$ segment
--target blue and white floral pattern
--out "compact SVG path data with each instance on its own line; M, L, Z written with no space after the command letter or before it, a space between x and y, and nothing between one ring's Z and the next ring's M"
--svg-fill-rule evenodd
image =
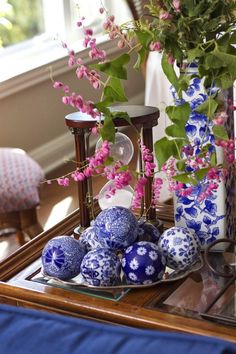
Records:
M123 255L121 263L122 263L122 268L125 275L127 283L136 284L150 284L161 279L163 276L165 269L166 261L164 257L159 250L157 245L153 243L145 241L141 241L135 243L131 246L127 248Z
M115 250L123 249L127 247L133 243L136 239L138 234L138 222L136 218L130 210L126 208L120 206L116 206L103 210L97 217L94 223L95 230L98 240L103 247Z
M206 179L193 188L192 194L187 197L180 196L176 191L175 202L175 225L189 228L197 235L201 243L202 248L206 248L207 245L220 237L225 237L226 233L225 221L226 211L226 192L224 182L220 182L220 185L217 190L207 197L207 199L202 200L198 198L207 187L207 181ZM190 79L189 89L187 90L185 99L179 99L174 88L171 88L172 94L176 105L182 104L186 101L190 103L191 113L188 121L186 125L186 132L189 140L195 144L195 149L194 153L197 154L202 144L207 147L209 154L211 154L216 151L216 148L211 128L212 124L205 115L194 111L201 104L208 98L208 94L203 93L203 86L199 78ZM211 93L217 90L216 88L212 88ZM189 68L196 72L196 68ZM191 171L190 166L186 171Z
M164 255L166 257L167 265L171 268L176 270L181 269L186 269L190 267L199 259L200 249L200 244L197 237L186 228L178 227L173 227L163 232L161 236L158 243L159 249Z
M81 262L85 254L85 250L81 243L72 237L68 236L57 236L49 241L45 246L42 253L42 258L43 270L45 274L54 277L64 280L70 279L78 275L80 271Z
M147 221L139 223L139 228L137 241L147 241L155 243L157 243L161 234L159 230L152 224L149 222L145 222Z
M96 231L94 226L91 226L87 228L80 234L79 240L83 245L85 247L86 251L87 252L93 249L97 248L101 248L101 245L96 234Z
M101 248L97 248L88 252L85 256L81 264L81 273L86 282L90 285L97 286L109 286L118 284L120 281L120 274L121 266L120 261L117 255L112 251L108 249Z

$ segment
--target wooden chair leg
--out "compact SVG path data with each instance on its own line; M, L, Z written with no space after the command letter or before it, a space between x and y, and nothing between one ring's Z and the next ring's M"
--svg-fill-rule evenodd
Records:
M42 227L38 221L37 217L37 213L36 208L31 208L33 209L24 210L20 212L21 228L31 239L38 235L39 233L43 232L43 228Z
M16 233L17 239L18 237L18 241L21 247L23 245L27 242L26 241L25 236L23 231L22 230L18 230Z
M0 214L0 236L3 236L15 233L18 239L19 244L22 245L26 242L24 233L23 232L21 227L20 212L18 211L14 211L12 212L8 212Z

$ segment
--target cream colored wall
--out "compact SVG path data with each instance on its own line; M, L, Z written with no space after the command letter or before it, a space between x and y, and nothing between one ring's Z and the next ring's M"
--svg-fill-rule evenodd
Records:
M64 116L69 113L74 111L73 108L66 106L61 103L61 92L52 88L52 83L49 79L0 100L0 147L7 146L18 147L28 151L34 150L61 135L67 132L67 128L64 123ZM130 65L129 72L129 79L125 84L126 92L133 103L142 104L144 92L144 80L143 75L139 72L132 71ZM68 84L76 90L79 88L81 95L88 99L98 99L95 90L90 87L86 81L78 81L75 76L73 70L54 78ZM139 97L138 101L132 97Z

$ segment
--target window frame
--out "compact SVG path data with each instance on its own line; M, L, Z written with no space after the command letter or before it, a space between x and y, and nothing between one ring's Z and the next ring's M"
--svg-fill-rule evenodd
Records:
M0 99L4 98L10 95L49 79L49 67L52 67L54 78L75 68L68 67L67 62L68 58L66 49L62 48L60 41L49 39L47 35L43 34L34 38L11 46L2 52L0 51L1 56L12 69L12 75L2 80L0 79ZM88 54L89 49L85 49L82 44L82 40L75 40L76 27L72 9L72 0L51 0L53 1L57 1L63 9L64 25L66 38L66 31L70 33L70 38L69 43L72 42L72 48L76 53L80 53L80 56L86 65L92 62ZM97 42L100 48L106 50L108 56L119 52L116 41L108 39L106 35L97 37ZM13 63L25 60L25 56L29 58L30 65L26 63L23 70L14 72L14 68L19 69ZM31 60L30 56L26 56L27 52L35 56L39 60L35 62ZM43 0L44 2L48 2L48 0ZM42 57L40 60L40 54Z

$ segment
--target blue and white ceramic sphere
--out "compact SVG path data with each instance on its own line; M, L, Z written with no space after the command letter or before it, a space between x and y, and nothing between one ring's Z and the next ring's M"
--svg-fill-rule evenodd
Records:
M139 232L138 236L137 241L147 241L155 243L157 244L161 234L160 232L154 225L148 222L144 222L139 224Z
M95 286L109 286L114 285L120 282L120 276L121 266L120 261L117 255L112 251L108 249L103 248L99 248L90 251L86 254L81 264L81 274L88 284Z
M179 269L184 269L188 268L193 264L194 264L199 257L200 249L200 245L197 237L186 228L180 227L173 227L163 232L160 238L158 245L160 250L165 256L167 260L167 264L170 268L178 270Z
M141 241L133 244L126 249L122 258L122 268L125 275L128 283L139 284L151 284L161 279L162 279L165 269L166 262L165 258L159 250L157 245L153 243L145 241Z
M136 240L138 233L138 223L136 218L129 209L120 206L116 206L104 210L98 215L96 219L94 224L99 242L101 243L103 247L108 248L115 250L127 248L130 245Z
M81 262L85 254L85 250L82 244L71 236L57 236L49 241L45 246L42 253L42 261L44 273L52 277L55 277L63 280L67 280L79 275Z
M96 248L101 248L101 245L97 237L94 226L91 226L87 228L80 234L79 240L85 248L86 252Z

